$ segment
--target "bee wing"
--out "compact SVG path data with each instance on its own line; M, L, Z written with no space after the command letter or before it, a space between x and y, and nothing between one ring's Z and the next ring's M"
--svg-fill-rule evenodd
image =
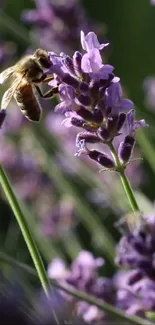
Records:
M21 77L20 79L16 79L13 83L11 87L5 92L2 98L1 105L1 109L6 109L10 102L12 98L13 97L16 90L22 79Z
M15 69L13 65L12 67L7 68L7 69L0 73L0 84L2 84L13 74Z

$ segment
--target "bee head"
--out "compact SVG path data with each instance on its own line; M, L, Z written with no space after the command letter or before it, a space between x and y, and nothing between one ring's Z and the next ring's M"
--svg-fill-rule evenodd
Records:
M36 58L39 65L42 69L49 69L51 66L51 62L47 51L42 49L37 49L34 54L35 60Z

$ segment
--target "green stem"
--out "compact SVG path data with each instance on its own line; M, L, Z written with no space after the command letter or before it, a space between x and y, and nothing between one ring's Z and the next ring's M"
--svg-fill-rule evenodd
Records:
M129 201L132 209L134 213L141 211L140 210L138 204L136 200L130 184L127 177L126 177L124 169L122 166L120 161L116 150L115 149L114 145L111 143L109 146L115 162L120 175L121 180L125 191Z
M50 279L50 281L53 287L55 287L60 290L67 293L76 298L79 300L83 300L92 305L94 305L108 314L114 316L112 317L117 317L121 319L129 322L136 325L153 325L153 323L146 319L145 320L137 316L129 316L123 311L119 309L108 303L104 302L100 299L91 296L82 291L74 289L70 287L67 287L63 286L56 281ZM4 261L13 265L16 265L23 268L31 274L35 276L36 274L35 270L31 267L27 266L27 265L11 258L9 256L2 252L0 252L0 260Z
M47 296L48 294L48 289L50 288L50 284L47 275L39 252L32 236L30 231L28 227L23 213L21 209L17 199L11 185L5 172L2 166L0 164L0 181L3 189L11 207L14 214L16 218L22 233L33 261L39 278L41 282L43 288Z

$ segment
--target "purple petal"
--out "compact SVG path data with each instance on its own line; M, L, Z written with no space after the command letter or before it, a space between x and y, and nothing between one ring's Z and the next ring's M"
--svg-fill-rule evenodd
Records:
M98 76L103 79L107 79L109 78L109 74L111 74L113 72L114 68L112 65L106 64L107 65L102 65L100 68L99 73L98 71Z
M48 273L49 278L57 279L61 279L65 278L67 272L66 267L66 266L63 260L59 258L55 258L55 260L54 258L51 264L49 264L47 273Z
M63 65L62 60L62 58L53 52L48 52L48 55L52 64L55 65L56 65L60 67Z
M64 114L66 111L71 110L72 110L72 105L71 105L64 101L61 102L55 106L55 107L54 111L59 113Z
M119 105L121 99L122 93L122 89L120 84L119 82L117 83L112 83L108 88L106 94L106 101L107 106L114 108L115 108L115 106Z
M70 100L68 101L74 100L75 96L74 88L73 87L68 85L60 84L59 88L59 92L61 100L67 101Z
M134 105L132 101L128 99L121 99L120 104L120 110L126 111L127 110L132 110Z
M99 49L93 49L88 52L88 53L83 55L81 63L81 67L84 72L89 73L94 72L92 73L97 73L101 67L102 65L102 59L99 51L97 50Z
M137 128L148 127L149 126L145 121L143 118L142 120L136 121L134 123L134 130L139 129Z
M88 52L93 49L96 49L101 50L105 47L109 45L109 43L105 43L104 45L104 43L100 44L96 35L94 32L90 32L85 36L84 32L82 30L81 32L81 44L83 49Z
M135 111L133 109L127 113L127 120L128 126L130 131L132 131L134 124L135 115Z
M64 66L62 62L62 58L59 56L58 56L53 52L48 52L49 58L50 56L51 66L49 70L48 70L47 74L54 74L54 73L58 75L61 78L63 78L64 74L67 70Z
M112 80L112 83L118 83L120 80L120 78L115 76Z
M73 118L70 117L68 117L62 121L61 125L66 126L64 127L69 128L73 126L72 122L71 124L71 119Z
M76 112L68 111L65 113L66 118L63 120L61 124L68 128L73 126L73 123L72 125L71 121L73 117L80 119L79 120L83 119L79 117Z

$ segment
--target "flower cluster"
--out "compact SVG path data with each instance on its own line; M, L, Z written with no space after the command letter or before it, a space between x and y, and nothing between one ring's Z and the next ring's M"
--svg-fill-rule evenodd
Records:
M147 126L145 120L135 121L135 113L132 101L123 97L122 89L119 78L114 75L114 67L108 64L103 64L100 51L107 47L108 43L100 44L95 33L90 31L86 36L81 30L81 42L84 54L76 51L72 57L61 52L60 57L54 57L53 53L49 52L51 59L52 66L49 72L54 73L54 79L49 83L53 88L57 87L60 99L60 103L55 107L55 111L65 114L66 118L62 123L68 127L75 126L83 129L84 131L79 133L76 139L77 155L85 154L97 162L102 166L109 169L117 169L115 161L105 152L101 152L94 149L90 150L87 145L97 143L106 144L110 149L114 139L123 133L123 140L119 144L117 152L121 164L125 167L130 160L135 143L135 134L137 129L143 127Z
M98 269L104 265L104 260L101 258L95 258L90 252L86 251L81 251L77 257L73 262L69 271L67 268L63 260L59 259L54 259L48 268L48 274L50 278L57 279L64 286L70 286L74 288L78 289L91 295L98 298L110 303L114 303L115 297L112 280L108 278L99 276ZM97 322L106 318L104 312L100 311L96 306L90 305L86 302L80 301L76 303L75 307L76 309L76 314L80 316L89 323L93 322ZM69 301L74 302L74 298L65 294L61 292L62 295Z
M117 253L116 262L122 267L128 268L133 271L125 272L124 281L123 280L123 275L121 278L121 284L122 288L119 292L119 306L127 310L131 314L137 314L143 316L145 312L150 311L155 311L155 265L154 261L155 253L155 216L154 215L150 216L146 216L140 225L132 230L127 234L123 236L118 246ZM123 286L123 281L124 283L124 289Z

